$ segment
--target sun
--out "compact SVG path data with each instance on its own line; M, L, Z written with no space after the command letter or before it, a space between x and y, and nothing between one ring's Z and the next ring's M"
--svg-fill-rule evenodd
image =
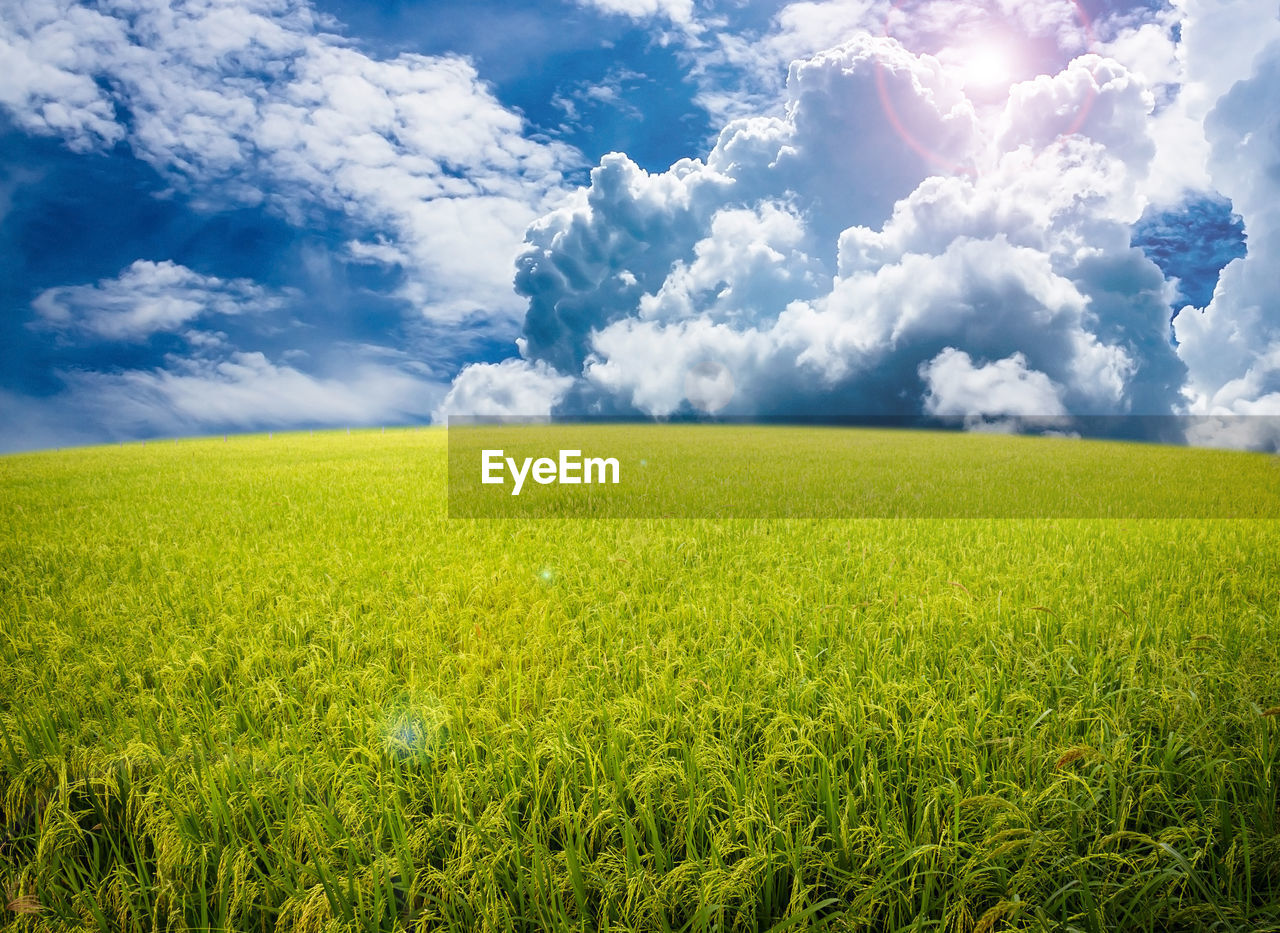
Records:
M1012 43L991 38L951 46L938 51L937 56L968 96L976 101L1000 101L1011 86L1019 80L1020 63Z
M962 50L957 57L957 69L963 88L981 91L987 91L1007 88L1012 83L1013 73L1011 57L1006 49L999 45L990 44Z

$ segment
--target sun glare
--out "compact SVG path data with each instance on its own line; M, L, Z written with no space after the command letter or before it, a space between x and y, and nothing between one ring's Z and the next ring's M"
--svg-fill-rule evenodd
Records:
M962 69L962 73L965 84L983 87L992 87L1008 80L1011 71L1006 56L1002 50L995 48L987 48L969 52Z
M981 92L1006 89L1013 81L1013 70L1010 53L1002 47L994 44L988 44L959 50L955 55L955 63L962 85L968 90L975 90Z

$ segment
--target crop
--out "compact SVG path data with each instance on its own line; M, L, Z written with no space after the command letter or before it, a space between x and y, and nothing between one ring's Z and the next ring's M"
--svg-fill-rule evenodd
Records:
M443 431L410 430L180 441L0 458L0 922L14 929L189 930L1147 930L1280 929L1280 525L1268 519L447 519ZM1199 481L1231 487L1231 458L1224 455Z

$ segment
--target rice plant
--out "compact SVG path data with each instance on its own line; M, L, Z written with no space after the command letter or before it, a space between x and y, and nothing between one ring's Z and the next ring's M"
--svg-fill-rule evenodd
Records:
M1280 929L1280 526L1265 519L464 520L446 518L444 432L409 430L186 441L5 457L0 464L0 920L12 930L223 930L904 931ZM1200 482L1231 486L1227 458Z

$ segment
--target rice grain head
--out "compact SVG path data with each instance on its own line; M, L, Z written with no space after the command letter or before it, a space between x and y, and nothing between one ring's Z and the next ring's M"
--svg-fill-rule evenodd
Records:
M1014 915L1022 905L1013 902L1001 901L983 914L974 928L974 933L990 933L1000 919Z
M41 913L44 908L35 895L30 894L16 896L7 902L7 909L11 912L22 915L36 915Z
M1100 753L1091 747L1087 746L1081 746L1070 749L1058 758L1054 765L1054 770L1062 770L1074 763L1084 759L1092 759L1100 757Z

